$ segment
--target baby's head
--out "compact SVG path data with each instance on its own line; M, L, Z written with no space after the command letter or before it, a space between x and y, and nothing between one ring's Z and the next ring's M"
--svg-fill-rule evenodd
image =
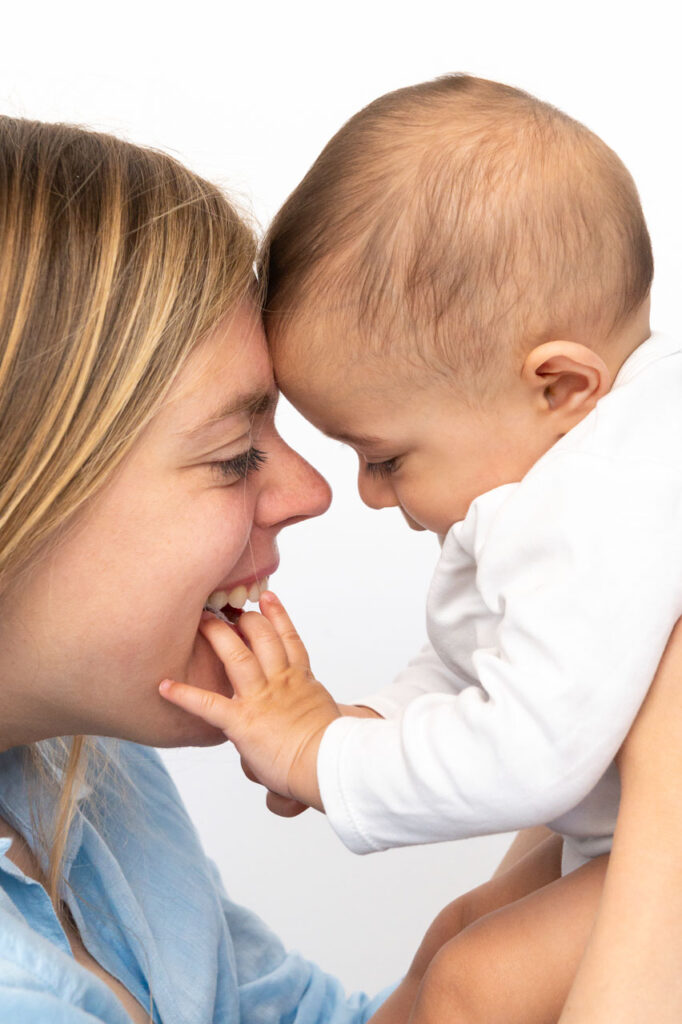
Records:
M354 116L333 138L275 218L264 249L266 324L280 387L304 415L324 431L351 443L360 457L359 493L370 506L399 505L411 525L442 532L463 516L474 497L495 486L519 479L550 446L584 417L609 388L622 362L648 335L648 299L653 269L650 242L634 182L616 154L589 130L552 107L516 89L467 76L455 75L385 95Z

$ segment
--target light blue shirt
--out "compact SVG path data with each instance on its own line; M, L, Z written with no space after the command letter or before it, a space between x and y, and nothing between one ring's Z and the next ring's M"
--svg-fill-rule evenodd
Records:
M297 954L287 953L280 942L253 913L232 903L226 896L215 866L207 859L173 783L155 750L123 741L115 744L116 756L129 783L124 790L111 774L97 780L96 794L104 809L98 821L89 787L82 790L67 845L64 873L69 885L63 893L87 950L147 1008L152 994L155 1024L364 1024L386 995L345 997L339 982ZM7 856L12 840L0 838L0 1023L8 1024L130 1024L130 1019L109 986L75 959L44 887L21 872ZM0 813L34 846L22 747L0 753Z

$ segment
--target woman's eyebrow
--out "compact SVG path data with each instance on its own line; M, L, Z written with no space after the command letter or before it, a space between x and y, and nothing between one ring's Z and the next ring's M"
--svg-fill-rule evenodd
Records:
M277 402L277 393L273 390L263 391L257 391L231 397L227 403L217 410L198 425L185 432L184 436L191 439L196 439L227 418L240 414L245 414L251 418L257 415L262 415L272 410Z

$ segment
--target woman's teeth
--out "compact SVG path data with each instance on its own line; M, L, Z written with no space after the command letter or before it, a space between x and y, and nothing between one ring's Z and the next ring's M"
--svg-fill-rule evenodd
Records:
M217 590L208 597L206 604L209 608L221 609L228 604L235 609L241 609L247 601L257 602L261 593L268 588L269 578L265 577L262 581L252 583L248 588L241 584L228 592L224 590Z

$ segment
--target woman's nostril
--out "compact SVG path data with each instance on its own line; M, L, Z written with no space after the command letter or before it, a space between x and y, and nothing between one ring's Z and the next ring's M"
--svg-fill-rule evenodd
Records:
M306 521L313 516L320 513L312 513L310 514L305 514L294 516L282 521L278 526L282 529L296 524L302 522Z

